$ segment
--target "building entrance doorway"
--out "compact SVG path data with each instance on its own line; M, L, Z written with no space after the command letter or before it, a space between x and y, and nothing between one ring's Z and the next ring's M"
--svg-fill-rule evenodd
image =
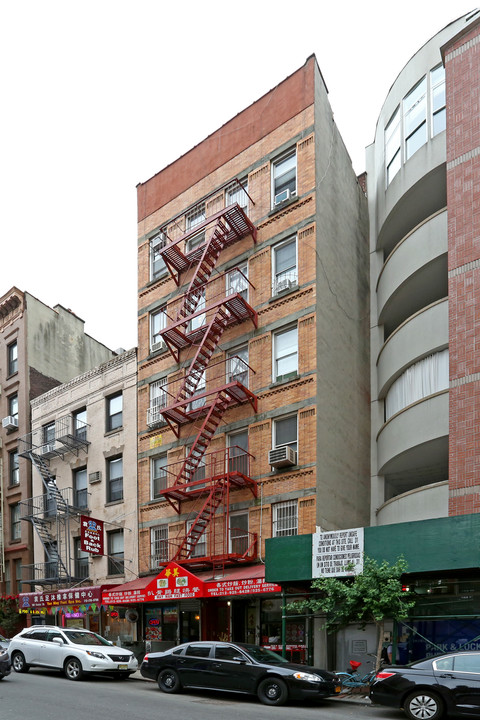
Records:
M230 620L230 602L216 599L208 599L204 601L203 610L203 639L215 641L227 641L231 639Z

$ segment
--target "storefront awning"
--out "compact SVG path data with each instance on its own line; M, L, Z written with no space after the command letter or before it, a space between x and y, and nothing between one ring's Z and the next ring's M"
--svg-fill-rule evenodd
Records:
M281 586L265 582L265 568L263 564L226 569L220 573L204 572L195 575L184 568L175 563L171 563L155 577L150 576L137 579L110 589L102 594L102 603L109 605L119 605L135 603L154 602L162 600L177 600L195 598L204 598L262 594L267 593L277 593L281 591Z

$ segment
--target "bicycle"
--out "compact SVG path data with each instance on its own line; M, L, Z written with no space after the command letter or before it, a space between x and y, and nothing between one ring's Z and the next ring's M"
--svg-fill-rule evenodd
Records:
M351 660L349 662L352 672L336 672L335 674L340 680L342 687L349 688L356 688L370 685L376 675L377 670L374 668L369 671L362 676L358 671L358 670L362 663L360 662Z

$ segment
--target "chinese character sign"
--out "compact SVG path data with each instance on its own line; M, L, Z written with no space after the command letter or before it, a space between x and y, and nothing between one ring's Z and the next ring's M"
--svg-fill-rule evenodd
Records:
M81 550L92 554L103 555L104 553L104 542L103 521L86 516L81 516L80 520L81 532Z

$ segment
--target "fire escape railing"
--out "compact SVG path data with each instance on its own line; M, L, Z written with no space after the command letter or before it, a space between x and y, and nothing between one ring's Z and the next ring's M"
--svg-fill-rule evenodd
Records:
M72 564L70 548L71 537L70 528L70 520L79 513L75 503L75 495L72 488L59 489L49 467L51 458L58 457L63 458L66 454L79 451L88 447L87 431L88 425L71 415L58 419L50 425L35 430L19 439L19 456L28 459L41 475L44 489L44 494L20 502L21 519L31 523L43 547L46 562L22 565L22 582L32 585L58 585L80 581L69 571Z
M172 559L179 561L191 560L197 553L197 548L208 527L215 528L217 511L223 506L223 526L228 527L230 487L239 484L233 479L238 475L225 468L218 474L212 466L206 483L197 482L200 468L206 467L205 459L208 447L227 410L235 404L249 402L257 412L257 397L237 379L215 385L206 372L216 364L211 362L224 331L249 319L257 327L257 314L242 293L223 284L227 274L210 278L223 249L250 235L256 242L256 229L238 204L234 204L205 219L178 239L166 245L160 253L176 284L180 285L180 276L188 270L193 270L187 291L180 296L175 314L169 306L168 318L176 317L160 334L175 360L179 363L182 350L192 352L188 367L177 388L173 400L159 411L178 438L181 425L196 421L199 426L187 456L178 465L174 479L161 493L178 514L181 502L192 499L192 491L199 490L197 504L175 544L176 549ZM205 231L205 242L188 252L188 240ZM249 487L256 495L256 484L249 478L243 478L241 487ZM211 292L213 282L222 282L222 294L215 296ZM240 269L236 269L248 284L248 280Z

